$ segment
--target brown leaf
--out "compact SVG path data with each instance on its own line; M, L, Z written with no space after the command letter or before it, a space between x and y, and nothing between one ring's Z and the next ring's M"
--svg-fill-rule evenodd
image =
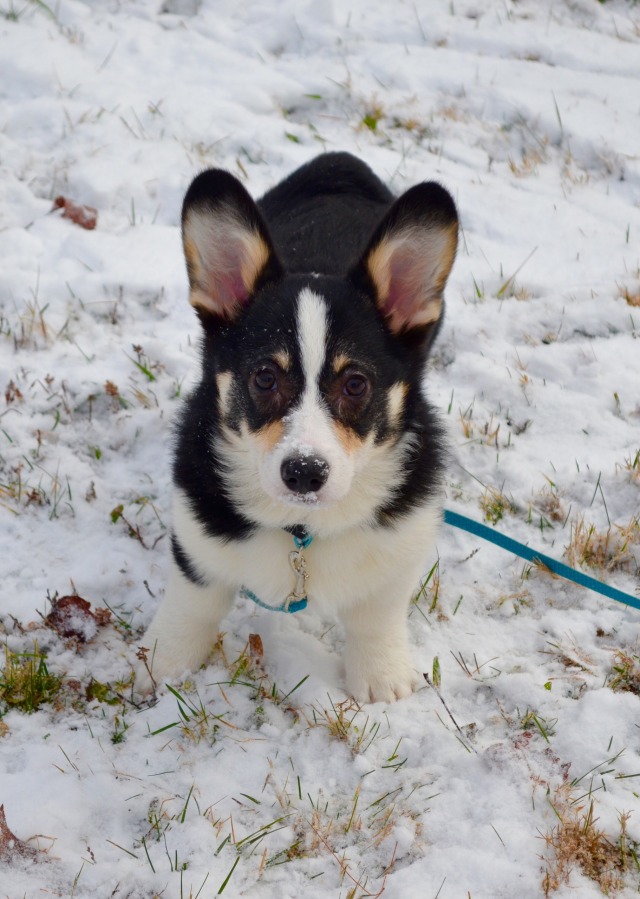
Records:
M263 661L264 651L261 637L257 634L249 634L249 650L250 656L255 666L259 668L263 666Z
M98 622L91 608L90 603L77 595L71 595L52 600L52 608L44 622L64 638L73 638L83 642L87 642L94 638L98 629Z
M93 207L78 204L63 196L58 196L54 201L53 209L60 208L63 210L62 217L70 219L74 223L87 230L91 230L95 229L97 222L98 214L97 210Z
M104 608L100 607L95 609L94 614L97 623L99 627L105 626L111 623L112 619L112 613L108 608Z
M38 855L38 851L19 839L12 832L7 825L3 803L0 807L0 858L5 859L11 859L12 856L18 856L22 858L36 858Z

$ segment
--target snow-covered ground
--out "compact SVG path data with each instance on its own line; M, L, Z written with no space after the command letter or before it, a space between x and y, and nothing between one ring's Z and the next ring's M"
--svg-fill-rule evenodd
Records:
M233 170L256 196L319 151L343 148L359 155L398 192L420 180L439 179L457 198L463 229L427 390L449 426L452 448L446 505L637 594L640 540L640 5L627 0L405 0L324 0L239 3L229 0L119 0L107 2L0 0L0 632L13 668L21 664L15 653L46 653L49 672L64 678L53 702L32 713L0 706L0 797L15 844L0 826L0 897L156 897L365 897L440 899L637 895L640 872L634 848L640 840L640 613L571 585L448 526L441 530L437 559L424 555L429 580L410 613L415 665L437 683L394 705L357 708L344 697L340 629L309 611L293 617L270 613L239 600L209 665L149 708L131 705L127 686L139 639L162 595L168 546L170 428L180 398L194 378L198 324L188 302L178 226L182 196L193 174L210 164ZM75 594L113 612L88 641L65 638L43 623L53 597ZM51 208L57 196L98 209L97 228L88 231ZM247 650L250 634L260 635L264 656ZM7 696L9 671L0 677L0 695Z

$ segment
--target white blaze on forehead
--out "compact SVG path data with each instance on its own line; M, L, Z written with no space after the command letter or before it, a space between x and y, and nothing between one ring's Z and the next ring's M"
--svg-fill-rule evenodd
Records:
M316 392L321 371L324 364L326 353L327 327L327 309L325 301L317 294L305 287L301 292L298 299L297 324L302 366L305 380L305 392L308 396L310 391Z
M320 390L320 377L326 361L329 324L327 303L322 297L307 287L299 293L296 314L296 327L304 385L302 396L282 421L285 433L270 451L259 453L257 461L258 482L269 502L277 503L278 515L282 516L285 508L288 515L295 514L298 522L302 519L302 510L311 507L315 509L330 507L343 502L351 489L355 471L355 460L353 454L347 453L339 440L334 421ZM288 488L282 477L282 467L286 460L294 457L312 457L327 468L328 478L316 493L298 494ZM293 514L289 510L293 505L300 511ZM248 478L247 483L255 483L256 478Z

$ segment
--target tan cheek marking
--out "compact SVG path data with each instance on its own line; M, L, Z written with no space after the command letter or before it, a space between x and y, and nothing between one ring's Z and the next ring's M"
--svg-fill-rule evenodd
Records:
M254 434L254 438L260 446L265 452L272 452L284 437L284 426L282 420L276 420L264 426Z
M282 370L286 372L290 370L292 362L291 358L287 352L282 350L273 354L273 359Z
M397 427L403 411L408 391L408 385L403 382L398 382L390 388L388 395L388 415L391 427Z
M335 430L337 438L346 453L350 455L355 454L363 448L365 441L360 437L351 429L337 421L333 421L333 426Z
M229 395L232 384L232 376L230 372L222 372L216 376L216 382L219 394L219 406L221 412L225 417L229 409Z

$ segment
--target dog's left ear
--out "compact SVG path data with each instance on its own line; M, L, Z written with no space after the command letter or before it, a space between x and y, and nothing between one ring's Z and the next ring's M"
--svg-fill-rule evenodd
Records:
M198 175L188 189L182 208L182 236L190 287L190 300L205 325L233 320L250 301L260 285L281 274L281 266L277 258L265 223L256 204L238 179L225 170L209 169Z
M376 229L361 260L351 273L352 280L373 292L375 301L389 328L395 334L412 333L419 337L419 332L432 333L432 328L441 318L443 310L443 290L455 259L458 237L458 218L455 204L450 194L441 186L431 181L412 187L395 202Z

